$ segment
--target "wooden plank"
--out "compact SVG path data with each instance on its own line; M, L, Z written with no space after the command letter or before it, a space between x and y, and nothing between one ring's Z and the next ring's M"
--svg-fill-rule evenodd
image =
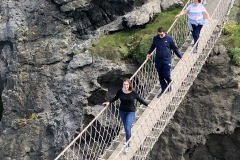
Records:
M128 153L124 153L124 144L120 143L108 159L108 160L112 160L116 158L116 156L120 155L119 159L127 160L134 156L134 154L143 143L146 137L149 136L152 129L157 122L169 103L171 98L168 99L168 95L164 94L160 99L155 96L153 100L151 101L150 105L154 106L157 105L158 107L156 110L146 109L136 122L132 128L132 135L130 149ZM178 75L183 68L185 73L189 73L194 64L197 60L199 56L199 54L193 54L193 47L189 46L183 56L185 58L189 57L192 61L187 61L186 63L188 63L188 67L184 67L185 62L179 61L176 66L172 72L172 77L177 78L179 79L173 79L174 84L172 90L173 95L170 95L173 97L181 86L181 84L187 76L187 74L180 76ZM201 35L205 37L204 38L203 40L199 42L199 46L198 51L202 51L204 46L209 38L211 37L211 34L207 34L208 32L212 33L215 27L211 27L211 29L204 27L201 33ZM166 103L159 107L157 104L162 100L166 101ZM214 20L214 22L215 23L211 22L212 26L213 24L217 24L217 20ZM154 116L149 116L153 113L154 111ZM155 116L158 115L160 116ZM123 153L118 153L121 152Z

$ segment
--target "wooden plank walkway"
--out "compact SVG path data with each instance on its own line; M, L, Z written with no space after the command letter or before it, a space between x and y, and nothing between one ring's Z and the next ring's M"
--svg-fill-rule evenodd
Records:
M189 46L183 56L187 61L188 62L179 61L175 68L174 69L171 74L173 79L173 81L171 87L172 89L171 94L163 94L160 98L154 97L150 104L153 106L157 106L157 109L153 110L147 108L133 126L132 129L132 136L130 148L129 152L125 153L124 150L124 141L121 141L114 151L113 152L108 159L109 160L114 160L118 156L118 160L120 159L125 160L132 158L135 154L135 153L143 143L146 137L151 135L150 134L150 133L154 127L154 126L159 120L164 111L171 102L171 101L175 95L176 95L178 90L180 89L181 85L184 80L188 75L189 74L182 74L185 73L190 73L190 71L193 67L195 63L198 59L201 52L204 48L208 39L210 39L215 27L203 27L201 34L203 36L204 34L204 38L203 40L199 42L198 53L193 53L193 47ZM212 20L211 25L216 25L218 21L216 20ZM151 116L153 111L155 116ZM161 100L161 105L161 106L158 105ZM183 70L185 71L180 71Z
M104 134L101 129L96 131L97 127L95 125L98 121L105 122L101 124L111 128L110 124L118 120L115 116L108 122L108 110L103 109L85 129L62 151L56 159L83 159L116 160L139 159L145 159L148 153L153 147L154 144L157 140L172 117L200 71L222 30L223 23L227 21L227 16L229 15L230 3L234 2L231 0L209 0L208 4L210 4L210 9L207 7L208 12L213 14L213 20L209 22L209 26L204 26L200 35L200 40L197 54L192 52L194 48L188 43L192 40L188 37L183 45L181 52L186 60L187 58L187 62L180 61L174 57L171 69L173 69L171 75L173 80L168 87L169 89L171 86L171 90L166 89L166 92L159 99L155 96L160 93L160 88L157 84L157 74L154 68L154 64L148 65L143 64L144 68L140 67L134 75L136 79L135 83L140 91L144 91L144 95L148 93L148 101L152 106L156 106L155 110L139 106L137 114L132 130L131 146L128 153L124 153L124 147L125 133L120 133L116 138L115 135L119 133L117 128L114 137L114 140L104 139L104 135L112 135L108 132L108 128L104 129ZM173 23L174 29L178 32L178 23ZM82 140L87 143L81 146L78 140ZM189 33L185 22L183 30ZM92 136L90 141L86 140L88 135ZM152 75L147 74L150 67ZM175 39L179 39L174 32L171 34L175 35ZM184 34L185 38L189 34ZM118 110L115 108L114 113ZM184 20L187 16L181 19ZM109 110L111 115L112 110ZM99 139L100 136L103 139Z

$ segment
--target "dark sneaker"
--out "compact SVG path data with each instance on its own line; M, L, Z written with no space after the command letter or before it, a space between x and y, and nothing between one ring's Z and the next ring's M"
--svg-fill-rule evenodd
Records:
M157 98L160 98L163 93L162 91L160 94L158 94Z
M170 86L167 91L169 94L172 90L171 86Z

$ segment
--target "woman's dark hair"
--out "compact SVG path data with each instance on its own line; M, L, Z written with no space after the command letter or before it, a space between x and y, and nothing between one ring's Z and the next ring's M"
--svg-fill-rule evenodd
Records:
M134 90L131 80L129 78L125 78L124 77L123 82L128 82L129 84L129 91L133 91Z
M199 3L201 3L201 0L198 0Z
M158 32L162 33L160 32L165 32L165 29L163 27L160 27L158 28Z

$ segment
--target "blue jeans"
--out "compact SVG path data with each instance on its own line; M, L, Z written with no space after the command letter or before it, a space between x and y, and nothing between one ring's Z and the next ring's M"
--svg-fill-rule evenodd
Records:
M197 25L197 26L193 24L192 25L193 30L192 32L191 30L194 41L194 45L196 43L199 38L200 32L202 28L203 25Z
M168 85L172 80L171 79L171 62L166 61L164 62L155 62L155 67L157 70L159 78L160 84L162 89L161 93L163 93L167 87Z
M132 125L134 121L136 113L137 112L126 112L119 110L119 114L123 123L125 132L126 134L126 143L131 137L131 131ZM130 143L127 145L130 146Z

